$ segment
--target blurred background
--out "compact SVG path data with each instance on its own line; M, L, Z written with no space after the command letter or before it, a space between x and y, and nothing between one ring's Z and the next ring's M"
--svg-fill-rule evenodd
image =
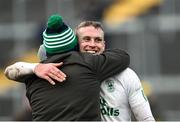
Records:
M131 63L130 67L136 71L142 81L145 92L149 99L152 109L153 114L158 121L173 121L180 120L180 64L177 62L180 62L180 41L180 0L0 0L0 50L1 54L0 59L0 120L28 120L32 116L24 112L30 110L25 95L25 87L23 84L8 80L3 74L5 67L17 61L38 62L38 58L36 56L39 46L42 42L42 33L46 26L47 18L52 14L61 14L67 24L74 28L83 20L92 20L101 21L105 30L105 38L108 48L121 48L127 51L131 57Z

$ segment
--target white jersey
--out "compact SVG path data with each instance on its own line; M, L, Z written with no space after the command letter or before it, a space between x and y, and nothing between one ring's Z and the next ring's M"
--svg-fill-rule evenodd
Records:
M100 101L101 105L101 112L102 120L105 121L131 121L131 109L136 119L140 121L154 121L151 110L150 109L149 103L145 95L144 94L142 86L140 81L138 77L134 71L129 68L128 68L124 70L124 71L117 75L109 78L103 82L102 81L101 87L101 91L100 95L101 95Z

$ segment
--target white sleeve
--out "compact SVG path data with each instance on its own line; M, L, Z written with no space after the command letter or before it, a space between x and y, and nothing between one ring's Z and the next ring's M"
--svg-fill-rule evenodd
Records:
M138 121L155 121L155 120L152 114L148 100L147 102L142 103L138 106L132 109L133 113L135 117Z
M30 63L22 62L18 62L14 64L9 66L6 68L4 73L7 78L11 80L16 80L20 77L26 75L35 73L34 72L34 68L40 63Z
M130 77L130 81L128 85L129 85L128 89L129 99L129 103L133 113L137 121L155 121L155 120L152 114L148 100L144 93L140 80L134 71L131 70L129 75Z

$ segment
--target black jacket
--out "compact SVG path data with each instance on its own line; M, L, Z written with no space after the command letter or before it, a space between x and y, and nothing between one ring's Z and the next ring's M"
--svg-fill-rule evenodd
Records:
M57 82L54 86L45 80L39 78L34 75L29 75L25 81L27 90L26 94L30 102L32 109L33 120L50 121L56 120L59 121L69 120L74 121L81 121L79 120L88 121L94 121L101 120L100 113L99 95L100 89L100 83L107 78L114 75L128 67L129 63L129 55L123 51L115 49L115 50L107 51L100 55L91 55L93 54L75 52L75 51L62 54L55 55L49 58L43 63L58 62L63 62L63 66L60 68L63 72L67 74L67 80L61 83Z

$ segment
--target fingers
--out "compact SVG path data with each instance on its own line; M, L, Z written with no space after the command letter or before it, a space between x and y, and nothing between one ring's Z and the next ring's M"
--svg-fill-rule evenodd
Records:
M56 75L60 78L62 78L62 80L65 80L66 76L66 74L62 72L62 71L55 67L53 67L50 72L54 74L55 75Z
M51 72L47 74L49 75L49 77L60 82L62 82L66 79L60 75L60 76L57 75Z
M66 80L66 78L60 74L53 70L51 70L44 78L47 80L49 80L47 81L53 85L55 85L54 79L55 80L60 82L64 82L62 81ZM62 71L57 71L60 72ZM52 81L52 79L53 79L53 80Z
M53 66L56 66L52 68L54 69L51 69L51 72L55 75L57 75L57 77L62 78L60 79L65 80L66 76L66 74L62 72L62 71L57 68L58 67L62 66L63 64L63 62L59 62L61 63L52 63Z
M62 66L63 64L63 62L59 62L61 63L54 63L44 64L40 64L36 66L34 71L37 76L41 78L46 79L47 81L53 85L55 85L55 82L59 81L60 82L64 82L62 81L66 80L66 74L61 71L58 67Z
M50 68L49 69L49 70L46 75L48 76L48 81L52 84L53 82L53 86L55 82L53 80L59 81L60 82L64 82L62 81L66 80L66 74L61 71L61 70L56 67L58 67L63 65L63 62L59 63L51 63L52 67Z
M50 84L55 85L55 83L50 77L46 76L43 78L48 81Z

